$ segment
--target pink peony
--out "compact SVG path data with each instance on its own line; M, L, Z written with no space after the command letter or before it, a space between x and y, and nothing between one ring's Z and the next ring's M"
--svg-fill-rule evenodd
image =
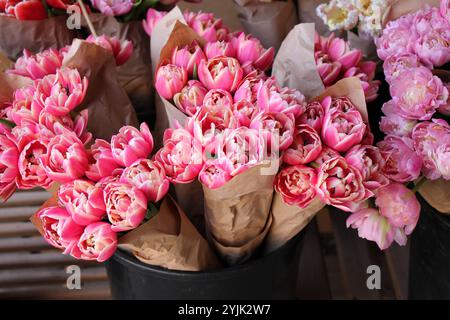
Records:
M383 64L384 74L388 83L391 83L394 79L403 74L403 72L411 68L414 68L422 66L420 61L416 54L410 53L406 53L398 55L393 55L386 58Z

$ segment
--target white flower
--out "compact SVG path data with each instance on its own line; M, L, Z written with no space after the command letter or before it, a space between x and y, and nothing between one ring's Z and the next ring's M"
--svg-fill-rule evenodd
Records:
M331 31L338 30L350 30L354 28L358 23L359 16L359 12L357 8L352 1L338 0L332 0L327 4L322 4L317 7L316 10L317 15L321 18Z
M359 31L370 35L374 37L379 35L382 29L382 18L384 13L388 6L387 0L356 0L356 5L358 9L359 13Z

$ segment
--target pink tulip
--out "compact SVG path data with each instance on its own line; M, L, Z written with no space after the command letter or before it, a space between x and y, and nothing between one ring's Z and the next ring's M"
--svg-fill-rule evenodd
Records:
M247 100L241 100L241 101L234 103L232 107L233 114L239 123L239 126L243 126L248 127L251 125L251 121L257 114L258 110L256 106Z
M346 152L353 146L360 143L364 136L366 130L366 126L364 123L361 115L355 107L351 108L347 111L341 110L338 108L332 108L332 102L334 99L327 97L322 102L325 113L322 128L322 139L325 144L339 152Z
M334 34L328 38L328 42L326 46L329 57L331 61L335 62L339 62L342 66L343 70L347 70L351 68L356 66L361 60L362 56L362 52L358 50L354 50L350 49L349 44L345 40L338 38L334 37Z
M232 57L236 58L236 50L232 43L227 41L217 41L213 42L207 42L204 47L204 51L208 59L211 59L222 56Z
M107 141L100 139L96 139L94 144L90 148L88 153L89 159L89 164L88 169L85 174L90 180L94 181L98 181L104 177L110 176L120 165L114 158L111 149L111 145Z
M295 129L295 120L293 114L275 113L267 113L261 112L256 114L252 120L249 127L261 131L268 131L272 135L279 137L278 147L280 151L286 150L291 145L293 141L293 137ZM272 143L269 140L268 143Z
M87 226L80 238L77 245L76 252L72 252L72 255L79 259L88 260L95 260L99 262L103 262L109 259L113 255L117 248L117 234L113 231L113 227L109 223L103 222L97 222Z
M415 228L419 218L421 208L420 204L416 198L414 192L409 189L402 184L398 183L393 183L381 188L377 191L376 200L375 202L379 209L381 215L387 218L390 224L394 227L404 229L405 236L411 234Z
M173 98L175 104L178 108L189 116L193 116L202 105L205 97L208 91L199 81L195 80L189 80L186 86L180 92L175 94Z
M386 176L390 179L397 182L402 183L413 181L419 177L422 166L422 159L414 150L413 142L410 138L404 137L399 137L390 135L385 137L385 139L377 144L377 145L384 156L386 161L386 164L383 171Z
M59 203L64 206L71 215L73 221L80 225L85 226L101 220L106 214L106 210L103 195L103 190L100 188L95 186L92 182L85 180L75 180L60 186L58 193Z
M44 77L37 86L37 93L39 98L43 104L46 111L56 116L63 116L68 114L74 109L81 104L85 96L88 84L88 81L86 77L82 78L77 70L78 69L63 68L58 70L56 75L49 75Z
M160 66L156 74L155 88L160 96L168 100L173 98L175 94L180 92L186 84L188 80L188 75L186 69L172 64Z
M130 126L125 126L120 129L118 134L111 137L111 147L113 158L121 165L126 167L131 165L137 160L143 158L147 158L151 153L153 149L153 138L148 127L145 123L141 123L140 130Z
M389 179L382 173L385 165L385 161L380 151L377 147L369 145L356 145L347 152L345 156L346 162L360 171L364 180L363 184L368 189L375 192L378 189L389 184Z
M70 214L63 208L55 207L46 207L39 210L36 214L37 217L41 222L44 237L47 242L53 246L60 249L64 249L64 253L69 253L79 240L84 228L73 221Z
M313 182L314 189L319 198L325 203L347 212L353 212L360 206L362 202L366 200L374 194L366 189L363 183L364 180L359 170L348 164L344 158L340 157L336 157L326 161L319 167L317 177Z
M9 70L8 73L10 73L28 77L34 80L41 79L47 75L52 74L56 74L57 69L61 68L63 59L63 54L59 51L53 48L50 48L34 55L25 48L23 52L23 56L19 57L16 62L13 69Z
M416 54L409 53L405 53L400 55L395 55L387 57L383 64L384 73L386 78L386 82L390 83L396 78L401 75L404 71L408 69L422 66L420 61Z
M320 154L322 150L322 145L321 140L319 135L313 128L305 124L301 124L296 126L293 137L293 142L291 146L284 152L283 157L283 161L290 165L294 165L307 164L316 160Z
M230 173L232 169L230 162L225 159L215 159L206 161L199 175L199 179L201 183L210 189L216 189L221 187L227 182L233 178Z
M394 240L401 245L406 245L406 237L401 232L399 228L395 228L391 226L387 218L381 215L377 209L371 208L364 208L352 214L348 217L346 222L347 228L351 227L354 229L358 229L358 235L359 237L367 240L376 242L378 246L382 251L390 247Z
M153 202L159 202L166 194L169 187L169 180L167 179L165 171L163 167L159 162L146 159L141 159L124 169L120 181L134 186L144 193L148 201Z
M429 120L440 106L446 103L448 96L448 91L444 86L442 82L438 77L434 76L430 70L424 67L417 67L403 71L403 76L393 80L390 89L391 94L395 108L396 113L408 119Z
M201 61L207 59L203 51L195 41L190 45L188 45L183 48L179 48L177 47L173 50L171 59L171 63L186 70L189 77L194 77L194 72L199 66Z
M241 65L249 64L260 70L264 71L268 69L272 66L274 58L275 51L273 47L266 49L264 48L259 40L250 35L246 35L246 34L242 32L236 37L231 40L236 51L236 57L239 61Z
M104 196L108 218L112 225L111 227L112 231L119 232L125 231L137 228L143 220L147 211L147 198L145 194L137 188L126 183L115 182L107 185L104 190Z
M204 133L212 129L222 130L226 128L233 128L237 127L237 122L233 115L232 109L233 99L230 93L224 90L218 89L211 89L206 95L204 99L203 104L196 114L195 113L194 118L201 126L203 134Z
M317 68L317 70L322 81L325 87L328 87L332 85L338 80L341 73L342 67L342 66L340 62L323 62L320 57L316 58Z
M45 171L48 177L53 180L60 183L66 183L83 176L88 167L88 157L84 145L78 137L72 132L63 129L64 133L56 136L50 140L47 146L47 153L41 156L40 160Z
M313 128L316 132L321 132L322 125L324 114L323 106L320 102L314 101L316 102L311 102L306 105L305 112L304 112L297 118L297 122L300 124L306 124Z
M16 124L20 126L28 122L38 122L40 113L42 112L43 106L36 97L36 90L34 86L25 86L14 91L14 96L12 104L10 108L6 111L7 117L13 121Z
M143 21L143 27L146 33L151 37L155 25L168 13L163 11L158 11L152 8L149 8L146 15L146 19L144 20Z
M103 14L107 16L120 16L124 15L128 13L132 10L134 2L131 0L91 0L91 3L94 8L98 10Z
M222 25L222 19L216 19L212 13L198 12L185 12L184 17L189 26L199 35L204 38L208 42L212 42L220 40L224 40L229 32L227 28Z
M13 194L16 189L16 185L15 181L19 173L18 167L19 151L16 144L14 136L7 130L3 130L5 131L0 133L0 198L6 201Z
M264 75L261 75L256 72L247 75L241 82L239 86L234 95L234 101L239 102L245 100L252 103L256 103L259 89L261 85L261 80L265 80L268 78Z
M164 138L163 147L159 150L155 156L154 161L160 163L164 168L169 180L174 183L188 183L193 182L198 175L203 166L202 155L202 146L193 136L189 131L183 128L172 129L168 128L164 133Z
M423 165L422 169L425 176L429 179L434 180L442 177L447 180L450 180L450 126L446 121L441 119L442 120L435 120L432 122L420 122L414 129L412 135L416 152L420 155L423 160Z
M243 77L243 71L239 63L235 58L227 57L218 57L207 61L203 59L200 63L198 73L199 78L203 85L208 89L222 89L234 93L238 87Z
M117 168L112 172L110 176L106 176L100 179L96 184L97 187L104 189L110 184L118 182L120 182L121 177L124 170L123 168Z
M276 191L281 194L284 202L289 205L294 205L304 209L315 199L316 195L311 182L315 180L316 172L313 168L302 165L297 165L295 166L289 166L282 169L275 178L274 185Z
M330 159L335 158L340 156L340 154L336 151L331 148L324 145L322 147L322 151L314 162L314 163L316 166L320 166L325 162Z
M47 145L35 136L28 136L30 137L22 138L19 147L20 155L19 153L18 168L20 174L17 179L17 185L19 189L32 189L39 186L47 189L52 184L52 180L47 175L41 163L41 157L47 153Z
M115 59L117 67L118 66L122 65L127 62L133 53L133 44L131 41L127 40L121 42L118 38L114 37L110 37L103 35L96 37L90 35L86 40L86 41L94 43L110 51L113 55Z

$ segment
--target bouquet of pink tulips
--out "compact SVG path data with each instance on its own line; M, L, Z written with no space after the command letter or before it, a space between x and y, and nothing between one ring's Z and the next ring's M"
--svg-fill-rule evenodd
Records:
M377 242L381 248L386 248L394 241L402 245L406 243L406 236L412 233L419 217L420 205L413 193L418 190L428 202L442 212L450 212L447 202L450 158L450 127L446 119L449 112L448 71L440 71L432 68L442 66L450 61L450 50L445 44L450 41L449 5L449 1L442 0L440 8L427 6L416 12L408 14L388 23L382 34L376 41L380 58L384 59L384 70L386 79L390 86L391 100L384 104L382 109L385 115L379 124L386 137L378 145L385 162L384 175L392 181L388 186L380 189L376 194L375 208L364 209L351 216L346 223L358 229L360 236ZM416 185L412 191L403 185L414 182Z
M0 146L1 154L0 194L3 199L7 200L16 189L31 189L36 187L49 188L54 184L63 183L83 176L89 165L88 154L84 151L85 145L89 143L93 135L97 137L108 137L123 124L136 122L135 116L128 99L117 83L114 73L115 64L111 53L102 48L91 43L77 40L71 46L60 50L52 49L33 55L26 52L16 63L12 69L2 73L0 79L3 88L1 104L1 141ZM98 85L99 81L115 90L114 95ZM115 113L105 120L103 113ZM98 125L107 123L106 128ZM110 105L111 100L115 102L114 106ZM109 79L104 81L106 74ZM87 57L93 59L88 62Z
M153 139L147 125L142 123L139 130L130 126L121 127L117 134L112 136L110 142L99 138L88 148L79 147L78 153L86 154L86 166L79 166L80 174L65 180L60 186L56 194L31 218L46 240L53 246L78 259L104 261L110 258L119 246L124 250L128 250L143 262L172 269L196 271L217 267L218 262L208 245L171 198L164 199L169 187L169 183L162 165L157 160L149 160L153 147ZM171 248L170 253L165 250L162 243Z

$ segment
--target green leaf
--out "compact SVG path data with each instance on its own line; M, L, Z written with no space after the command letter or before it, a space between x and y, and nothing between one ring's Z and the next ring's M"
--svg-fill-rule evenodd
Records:
M6 126L10 128L14 128L16 125L15 123L6 119L2 119L4 118L0 119L0 124L4 124Z

